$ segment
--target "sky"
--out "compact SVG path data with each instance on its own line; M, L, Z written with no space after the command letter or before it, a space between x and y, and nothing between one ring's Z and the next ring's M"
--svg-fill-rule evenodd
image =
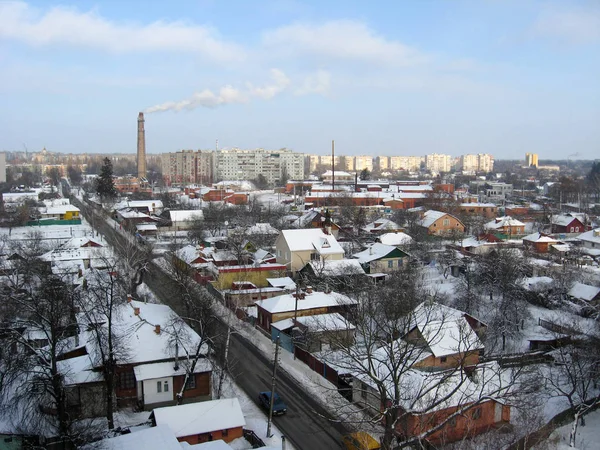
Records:
M0 1L0 151L42 150L71 153L135 153L137 113L144 110L148 153L172 152L182 149L209 149L220 148L289 148L302 153L327 154L335 138L337 155L404 155L490 153L497 159L523 159L526 152L538 153L541 159L591 159L600 157L600 0L541 1L527 0L408 0L400 1L200 0Z

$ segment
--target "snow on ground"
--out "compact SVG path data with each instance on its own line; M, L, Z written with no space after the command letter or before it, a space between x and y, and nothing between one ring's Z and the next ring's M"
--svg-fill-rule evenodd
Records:
M585 416L585 426L579 425L576 434L575 447L569 447L569 436L573 425L570 423L555 430L550 436L545 443L548 445L547 449L568 450L595 450L600 448L600 410L597 410Z
M285 200L289 201L293 201L294 197L295 196L287 194L281 193L276 193L272 190L268 190L264 191L259 191L251 193L250 196L251 199L256 199L257 202L266 205L277 205Z
M143 283L137 287L136 292L140 301L148 303L158 304L161 303L150 288L145 284L147 283Z
M33 235L39 234L42 239L47 240L54 240L63 243L74 237L93 236L93 230L86 221L82 219L81 225L50 225L28 226L9 228L0 228L0 236L4 236L11 240L24 240L31 239Z

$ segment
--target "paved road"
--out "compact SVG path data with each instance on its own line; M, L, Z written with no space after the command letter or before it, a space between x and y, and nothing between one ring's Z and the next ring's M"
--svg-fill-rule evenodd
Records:
M344 426L331 420L328 414L313 395L307 392L283 371L279 368L277 380L277 391L288 406L287 414L274 418L274 423L297 450L341 449L341 437L347 432ZM232 334L231 336L228 360L234 372L236 384L251 398L258 404L257 398L258 392L270 389L271 383L272 364L254 345L240 335ZM171 294L176 291L174 283L156 264L152 263L144 280L149 287L162 302L181 314L181 302ZM94 224L113 247L115 242L124 239L104 221L96 218ZM226 332L226 325L219 322L218 336L224 336ZM82 212L91 224L91 209L82 207ZM253 430L261 437L265 436L266 430Z

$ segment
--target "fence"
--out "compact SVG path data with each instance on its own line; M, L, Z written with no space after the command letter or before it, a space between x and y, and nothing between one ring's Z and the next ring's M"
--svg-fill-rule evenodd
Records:
M561 325L539 318L538 321L539 326L551 331L558 333L569 335L580 334L578 331L570 327Z
M318 373L329 381L337 387L338 385L338 372L326 364L316 358L310 353L296 346L294 353L296 358L300 360L306 364L314 371Z
M266 446L264 442L258 436L255 432L251 430L243 429L243 437L251 444L253 449L264 447Z

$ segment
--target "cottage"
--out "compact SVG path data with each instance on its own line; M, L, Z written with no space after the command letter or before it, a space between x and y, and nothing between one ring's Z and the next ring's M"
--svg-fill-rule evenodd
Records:
M239 402L237 398L230 398L197 403L193 403L154 409L149 418L156 427L164 425L169 427L179 442L186 442L192 445L215 440L222 440L226 442L230 442L243 436L243 428L246 424Z
M366 273L372 274L377 273L390 273L402 267L404 261L408 255L394 246L377 243L373 243L364 251L354 254L353 257L357 259L364 268Z
M459 219L447 213L433 210L428 210L423 215L418 224L419 225L427 230L428 234L441 236L450 235L454 233L458 233L461 234L465 232L465 226Z
M568 213L551 217L551 232L564 234L565 233L582 233L587 230L584 224L584 220L583 215L579 216L573 213Z
M166 424L154 427L141 429L133 433L129 433L101 441L98 446L86 446L85 449L90 450L94 449L111 450L137 450L141 449L148 450L182 450L182 446L175 436L172 430Z
M392 246L398 247L407 246L411 244L413 240L411 236L403 232L396 232L392 233L386 233L379 236L379 240L382 244Z
M525 225L524 223L509 216L505 216L503 217L497 218L492 221L485 224L484 229L491 233L498 235L503 238L510 239L518 236L522 236L525 232Z
M282 230L276 240L276 254L277 262L289 266L290 270L294 272L298 271L311 261L340 260L344 255L344 251L333 235L322 229L297 229L295 230Z
M537 253L549 253L551 246L559 243L560 242L549 235L541 232L537 232L523 237L523 244L525 248L533 251Z
M378 219L378 220L371 222L361 229L367 233L375 234L379 234L393 232L399 232L403 231L403 227L392 221L388 219Z
M470 203L460 203L460 212L464 214L480 216L488 218L496 217L498 206L492 203L485 203L474 202Z
M600 302L600 287L584 284L576 281L568 292L567 296L574 300L576 300L590 304L595 305Z

